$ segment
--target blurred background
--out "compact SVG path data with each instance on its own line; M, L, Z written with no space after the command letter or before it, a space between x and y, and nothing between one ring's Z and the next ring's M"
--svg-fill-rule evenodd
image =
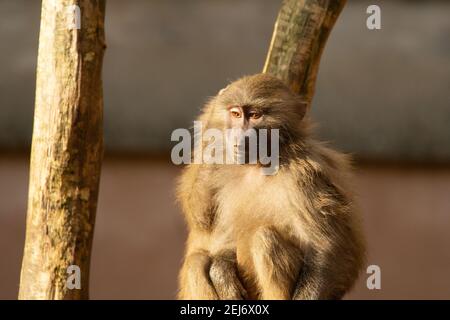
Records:
M362 1L350 0L331 35L323 56L311 116L319 123L316 135L338 149L353 154L357 161L355 183L369 245L369 264L380 265L382 274L381 290L368 290L366 286L367 275L363 274L348 299L450 299L450 71L450 3L446 1ZM177 288L177 274L181 262L186 232L181 213L174 200L174 185L181 168L170 163L170 134L175 128L190 127L202 104L230 81L246 74L258 73L262 68L281 0L165 0L108 0L106 26L108 48L104 64L105 132L106 151L102 174L91 270L91 298L96 299L174 299ZM36 65L40 15L40 0L0 0L0 299L17 299L25 229L30 144L32 132ZM371 3L380 5L382 12L382 30L371 31L366 28L366 9Z

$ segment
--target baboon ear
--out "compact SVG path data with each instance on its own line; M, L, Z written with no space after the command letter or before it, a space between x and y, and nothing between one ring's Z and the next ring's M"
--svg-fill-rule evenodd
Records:
M220 96L221 95L231 86L229 85L219 91L218 95Z

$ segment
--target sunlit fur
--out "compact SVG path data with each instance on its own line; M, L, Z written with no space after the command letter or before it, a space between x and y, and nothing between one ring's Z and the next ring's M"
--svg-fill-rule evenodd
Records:
M257 165L189 165L184 171L179 182L177 194L188 224L189 232L184 260L179 279L179 299L339 299L352 287L364 263L364 243L357 214L347 184L350 169L349 158L310 138L309 121L305 116L306 105L280 81L271 76L261 74L242 78L230 85L207 103L199 119L208 128L227 129L227 107L231 105L243 105L261 108L264 114L258 128L280 128L280 168L277 174L272 176L262 175Z

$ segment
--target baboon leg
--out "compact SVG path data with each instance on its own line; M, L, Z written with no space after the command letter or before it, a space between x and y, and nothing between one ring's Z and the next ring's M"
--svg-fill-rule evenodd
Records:
M287 300L291 299L295 287L295 283L303 263L302 251L299 246L295 245L293 241L283 238L279 232L271 227L262 227L256 231L252 239L252 258L255 269L258 287L261 293L259 299L268 300Z
M237 272L236 255L234 252L230 251L214 255L209 274L219 299L224 300L237 300L244 299L248 296L243 286Z
M212 262L212 260L206 251L200 251L187 256L183 264L180 275L180 286L179 299L188 300L214 300L218 299L218 296L209 277L209 272Z
M342 299L343 295L349 290L357 275L358 268L354 269L355 263L350 263L346 265L341 264L333 268L333 264L336 259L334 253L338 251L335 249L328 251L319 252L311 249L305 257L305 262L299 276L293 296L293 300L337 300ZM351 259L346 260L351 262ZM344 255L343 253L340 257Z

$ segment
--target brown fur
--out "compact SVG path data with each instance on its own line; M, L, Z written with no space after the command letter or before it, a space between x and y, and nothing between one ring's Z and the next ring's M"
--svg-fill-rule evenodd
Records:
M178 187L178 195L189 229L185 258L180 274L180 299L339 299L352 287L364 262L364 243L358 219L347 185L350 168L347 157L332 150L311 138L309 132L309 120L304 117L306 107L298 95L294 94L280 81L268 75L262 74L243 78L233 83L208 103L199 119L209 128L226 129L226 105L248 105L260 108L266 113L261 128L280 128L280 168L277 174L270 176L261 175L258 165L219 165L191 164L184 171Z

